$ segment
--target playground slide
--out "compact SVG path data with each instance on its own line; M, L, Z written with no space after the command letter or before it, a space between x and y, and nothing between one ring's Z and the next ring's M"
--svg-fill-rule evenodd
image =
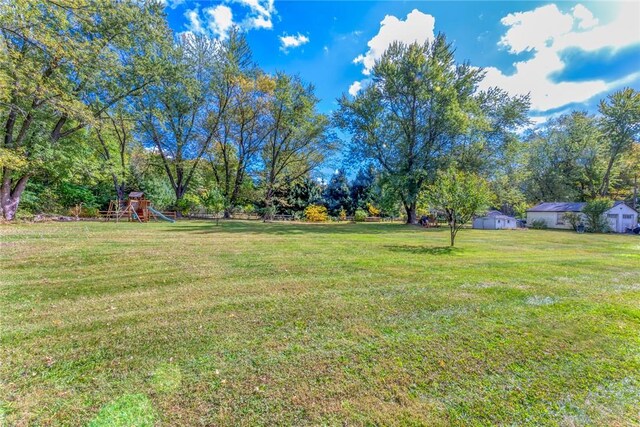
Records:
M151 212L162 219L169 222L173 223L176 221L164 215L160 212L149 206L148 208L150 212Z
M131 212L133 218L139 222L142 222L136 211L132 209Z

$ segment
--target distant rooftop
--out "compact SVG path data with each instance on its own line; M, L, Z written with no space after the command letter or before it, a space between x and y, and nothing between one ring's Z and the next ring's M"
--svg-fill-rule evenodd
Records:
M581 212L584 208L587 202L543 202L527 210L527 212ZM613 207L618 206L621 204L626 204L622 201L616 201L613 203Z
M543 202L527 210L527 212L581 212L587 203L583 202Z

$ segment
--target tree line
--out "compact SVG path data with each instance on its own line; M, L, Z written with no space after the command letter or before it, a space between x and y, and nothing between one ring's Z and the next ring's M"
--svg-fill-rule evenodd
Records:
M621 89L601 101L597 115L575 110L531 129L528 96L512 96L500 88L478 89L485 72L469 64L456 61L453 47L442 34L426 44L393 43L372 68L370 80L356 96L343 95L332 115L320 114L313 85L285 72L267 73L256 64L242 31L234 30L223 41L189 34L177 36L169 29L162 4L154 1L85 0L71 3L19 0L0 4L2 44L0 51L0 164L2 175L0 206L3 218L10 220L18 213L63 211L80 203L88 210L104 209L112 198L123 202L129 190L144 190L156 205L186 212L196 209L222 211L228 217L238 210L258 210L267 218L277 213L298 214L311 204L326 205L331 215L354 214L357 209L390 216L403 215L408 223L415 223L421 211L439 207L424 192L433 194L440 181L454 185L460 179L488 189L487 204L511 214L522 214L526 207L538 201L584 201L603 197L632 200L640 169L640 94L632 89ZM317 180L319 169L332 156L343 157L342 166L352 171L333 174L327 184Z
M24 192L32 199L46 199L60 205L81 201L91 205L104 205L105 199L96 196L110 179L113 193L122 203L129 189L149 187L152 193L170 189L173 195L172 206L181 207L194 192L207 192L210 199L223 199L226 213L243 200L247 188L260 181L261 200L270 208L275 189L284 178L295 179L308 175L336 147L327 116L319 113L313 86L287 73L266 74L254 62L244 36L236 29L223 41L189 34L177 38L168 27L161 3L156 2L90 0L68 4L50 1L3 3L0 24L2 32L2 102L3 142L1 147L2 191L0 205L4 219L14 218Z

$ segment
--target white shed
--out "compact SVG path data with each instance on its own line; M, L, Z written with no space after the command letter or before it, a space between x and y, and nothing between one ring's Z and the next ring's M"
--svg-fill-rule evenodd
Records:
M498 211L489 211L486 216L475 218L472 225L474 229L489 229L493 230L500 229L516 229L516 218L505 215Z
M633 209L624 203L622 202L616 202L612 208L608 210L605 214L607 217L611 231L618 233L624 233L628 228L633 229L638 222L638 213Z
M548 228L563 229L571 229L572 227L565 217L569 213L575 213L583 216L583 222L586 222L582 211L587 204L583 202L543 202L527 210L527 225L530 226L535 221L544 221ZM624 233L627 228L633 228L638 222L638 213L624 202L614 202L614 206L605 213L612 231L618 233Z

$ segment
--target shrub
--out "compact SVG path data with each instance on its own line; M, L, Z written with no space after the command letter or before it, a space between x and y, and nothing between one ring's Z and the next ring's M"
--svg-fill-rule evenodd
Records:
M176 204L177 210L183 215L187 215L196 209L201 206L200 198L197 195L189 193L184 195Z
M547 224L545 220L541 219L536 219L538 220L533 220L530 225L530 228L535 229L547 229Z
M354 220L358 222L364 222L366 219L368 215L366 214L368 213L361 209L357 209L359 210L356 210L354 216Z
M582 219L582 215L574 212L570 212L564 215L564 219L571 225L574 231L577 231L579 225L583 222Z
M587 228L588 232L606 232L610 231L609 225L605 213L608 210L612 207L612 203L609 199L599 198L588 202L584 207L583 212L586 218Z
M57 189L60 196L60 201L64 206L71 207L81 204L86 207L97 207L96 197L88 187L69 183L64 183Z
M87 207L80 204L69 209L69 215L78 218L94 218L98 217L99 212L98 208L92 207Z
M328 220L328 212L326 207L319 205L309 205L304 212L305 219L310 222L323 222Z
M345 221L347 217L347 216L346 212L344 208L342 208L339 213L339 218L341 221Z
M262 215L265 220L269 220L273 219L277 212L276 206L271 205L262 209Z
M376 207L369 203L368 202L367 207L370 216L379 216L380 214L380 209L376 208Z

